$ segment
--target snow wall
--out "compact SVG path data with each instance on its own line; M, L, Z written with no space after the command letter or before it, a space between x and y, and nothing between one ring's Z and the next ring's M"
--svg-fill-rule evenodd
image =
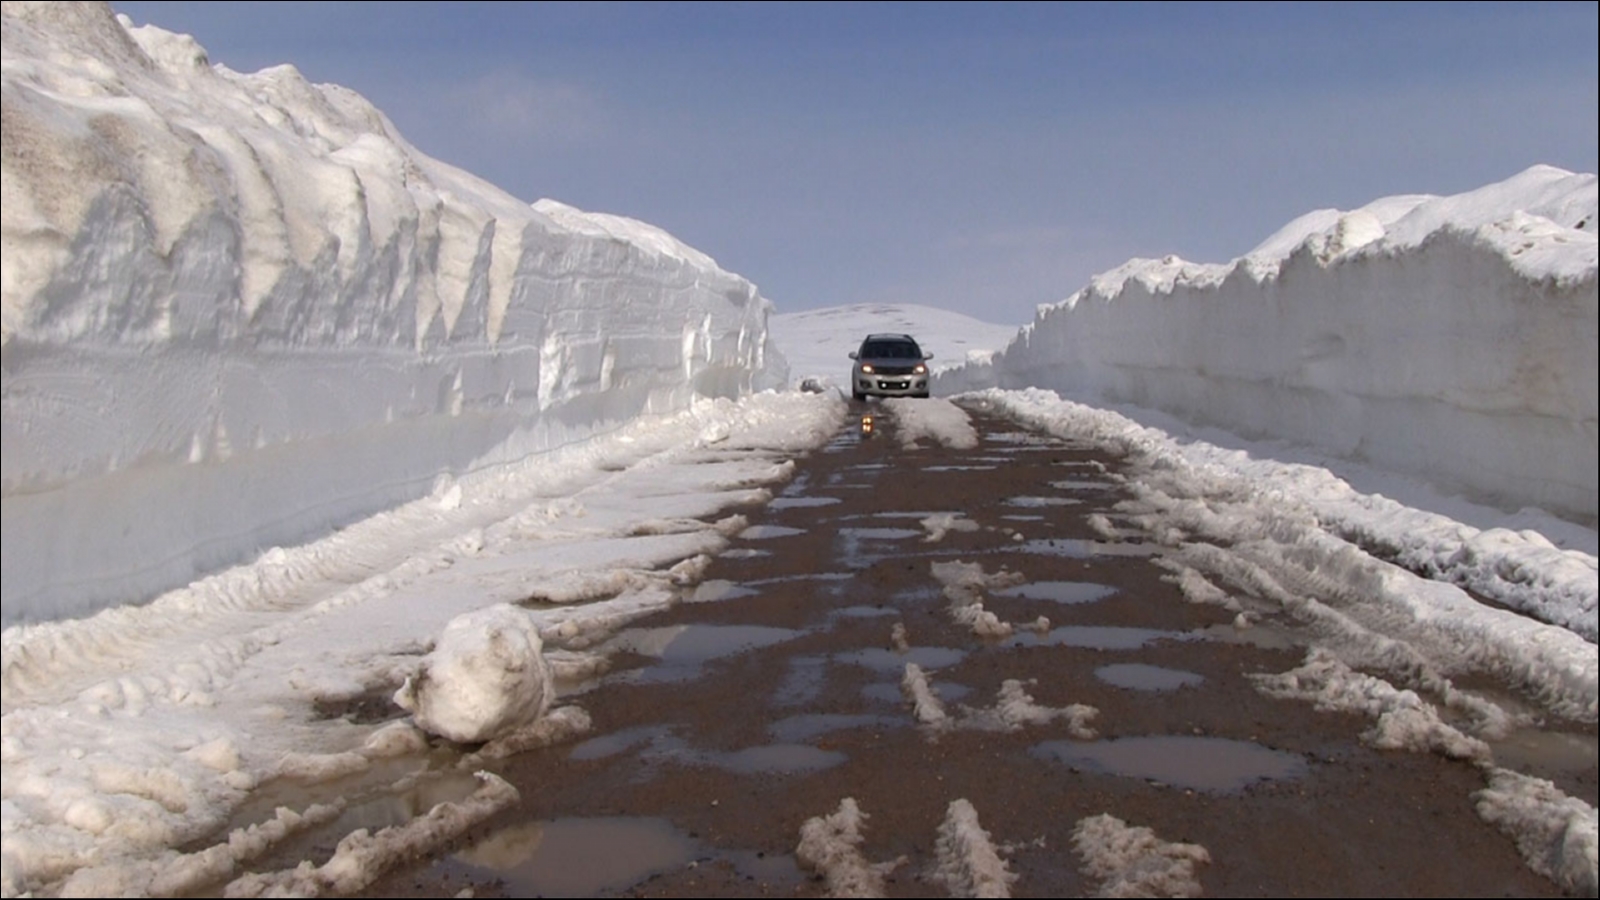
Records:
M194 39L120 20L106 4L3 3L3 199L0 204L3 255L3 624L71 617L146 598L277 545L301 543L364 516L427 494L435 485L589 436L636 416L680 410L698 395L727 396L783 383L787 373L766 340L770 304L748 283L655 227L542 201L532 206L410 147L380 112L349 89L308 83L290 66L244 75L211 64Z
M1502 183L1454 197L1389 197L1352 212L1318 211L1293 221L1250 254L1225 265L1197 265L1175 258L1133 261L1102 275L1058 305L1046 306L994 360L940 373L934 387L940 395L988 387L1039 387L1095 403L1124 403L1165 412L1196 425L1216 426L1250 438L1280 438L1424 479L1440 487L1513 509L1531 506L1592 523L1597 507L1597 382L1596 177L1538 165Z

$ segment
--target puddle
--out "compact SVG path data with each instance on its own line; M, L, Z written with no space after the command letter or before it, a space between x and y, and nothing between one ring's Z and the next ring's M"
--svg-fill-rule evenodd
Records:
M791 536L805 533L805 529L771 525L756 525L747 528L738 534L739 538L749 540L765 540Z
M622 680L646 683L657 683L685 681L698 677L700 666L709 661L784 642L802 634L792 629L749 625L692 625L626 630L608 643L609 648L629 651L658 658L658 664L646 668L619 673Z
M751 587L758 587L779 584L809 581L846 581L859 577L853 573L833 572L831 573L810 573L794 575L780 576L749 581L747 585Z
M780 497L772 500L768 503L768 508L777 510L793 508L806 508L827 506L837 504L841 502L840 498L828 497Z
M631 751L637 748L651 744L667 736L670 732L666 726L643 726L623 730L585 740L573 747L568 759L582 761L602 759Z
M911 529L886 527L876 528L862 528L853 527L840 529L838 535L843 540L870 540L887 541L902 540L922 536L925 532Z
M999 468L995 465L989 465L980 464L976 465L945 465L924 467L921 471L930 472L963 471L987 471Z
M1144 664L1116 664L1099 667L1095 671L1096 677L1105 682L1121 688L1150 691L1170 691L1201 684L1205 679L1198 674Z
M809 485L811 477L811 473L807 472L801 472L797 477L782 490L780 496L785 497L796 497L804 494Z
M1015 521L1034 522L1043 521L1047 518L1041 515L1021 514L1013 514L1011 515L1003 515L999 517L1001 520L1010 521Z
M1062 581L1040 581L1015 586L991 592L994 596L1046 600L1064 604L1080 604L1096 602L1117 593L1117 589L1110 586L1088 582Z
M771 551L749 548L735 548L721 552L720 556L732 559L750 559L754 558L767 557L772 555Z
M895 552L886 545L880 553L870 552L865 549L868 545L884 545L923 536L925 532L921 530L882 527L878 528L862 528L853 527L840 529L835 540L839 546L839 555L844 565L856 569L867 568L883 554Z
M787 673L774 692L773 701L778 707L789 707L804 705L820 697L825 680L828 660L822 657L797 657L790 660Z
M1037 757L1053 760L1084 771L1145 779L1183 788L1212 792L1234 792L1260 781L1300 777L1308 768L1302 757L1244 741L1206 737L1157 736L1116 739L1092 742L1052 741L1041 743L1030 752Z
M1065 626L1054 629L1043 635L1030 632L1017 632L1007 641L1013 647L1056 646L1102 650L1124 650L1139 649L1159 640L1189 640L1188 633L1153 629L1107 626Z
M1521 771L1532 769L1552 769L1557 771L1578 773L1592 772L1600 747L1595 736L1533 731L1520 731L1503 740L1489 742L1494 755L1496 765Z
M757 595L757 591L726 580L709 580L698 585L685 601L690 603L713 602Z
M965 658L967 651L950 648L936 647L913 647L904 653L882 648L868 648L834 656L835 661L843 664L863 666L877 672L900 675L904 673L906 663L914 663L926 670L936 670L957 664Z
M763 886L767 889L788 889L791 894L799 892L801 886L810 879L809 874L802 870L793 854L771 855L755 851L733 851L723 855L734 867L735 871L747 879Z
M899 682L878 682L863 688L861 693L864 699L874 702L900 707L906 706L907 702ZM935 681L931 684L932 692L947 704L961 701L972 693L972 689L965 685L949 682Z
M1290 633L1274 627L1258 624L1248 628L1241 629L1229 624L1219 624L1195 630L1190 633L1198 638L1230 644L1251 646L1263 649L1284 650L1294 650L1304 645Z
M787 718L774 723L768 727L768 732L775 740L788 744L803 743L833 732L862 728L875 728L882 729L898 727L908 723L902 718L865 714L848 715L844 714L808 714Z
M829 618L864 618L897 617L901 615L901 610L888 606L867 606L863 605L838 609L831 612Z
M1081 505L1082 501L1074 498L1059 497L1027 496L1011 497L1004 501L1004 505L1008 506L1026 508L1057 507Z
M624 891L655 875L687 866L699 852L699 843L664 819L637 817L567 818L515 825L492 834L453 856L451 862L473 873L490 873L503 882L501 888L507 896L593 896Z
M1090 558L1098 556L1132 557L1143 556L1152 556L1159 552L1159 547L1149 544L1130 542L1125 543L1096 541L1079 539L1037 539L1024 542L1011 549L1021 552L1070 558Z
M1066 491L1111 490L1117 486L1109 482L1084 479L1068 479L1049 482L1052 488Z
M687 763L699 763L739 774L800 774L821 771L843 763L849 758L844 754L803 744L784 743L753 747L731 752L704 752L694 754L680 761Z

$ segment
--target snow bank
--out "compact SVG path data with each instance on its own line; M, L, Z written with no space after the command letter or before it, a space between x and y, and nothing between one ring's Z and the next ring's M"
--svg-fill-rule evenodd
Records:
M1173 257L1134 260L1099 276L1060 304L1045 308L995 360L935 375L939 393L991 387L1043 387L1090 402L1128 403L1253 437L1272 437L1306 443L1510 507L1532 506L1592 520L1597 511L1597 304L1596 177L1539 165L1501 183L1453 197L1388 197L1351 212L1317 211L1294 221L1247 255L1224 265L1198 265Z
M193 39L116 17L106 4L6 3L3 8L3 200L0 204L0 344L3 348L3 623L65 618L144 598L277 545L298 544L371 513L426 495L440 476L456 477L567 444L641 414L680 411L697 395L728 396L782 382L786 373L766 338L770 305L750 284L652 226L543 201L532 206L414 149L365 99L339 86L310 84L288 65L244 76L212 63Z
M1095 897L1197 897L1203 894L1196 869L1211 862L1209 852L1200 845L1162 841L1150 828L1130 825L1108 813L1080 820L1074 830L1072 840L1075 849L1085 862L1084 871L1101 882Z

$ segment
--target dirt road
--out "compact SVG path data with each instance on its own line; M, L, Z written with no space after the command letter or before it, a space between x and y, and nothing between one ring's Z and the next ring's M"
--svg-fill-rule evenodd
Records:
M372 887L368 895L497 895L810 896L856 889L910 897L1006 888L1015 896L1079 896L1120 889L1218 896L1559 896L1556 885L1531 871L1509 838L1476 816L1472 798L1485 784L1477 767L1430 754L1371 750L1359 739L1371 721L1261 694L1248 676L1294 669L1306 655L1289 623L1269 620L1239 629L1226 609L1186 602L1152 544L1106 538L1126 494L1117 460L977 414L978 447L902 449L892 432L865 439L852 427L806 460L770 507L745 509L752 526L713 566L693 599L634 624L617 639L629 650L606 677L563 698L592 714L589 739L514 757L500 771L521 790L521 803L473 832L460 852L395 872ZM1593 775L1564 787L1594 802Z

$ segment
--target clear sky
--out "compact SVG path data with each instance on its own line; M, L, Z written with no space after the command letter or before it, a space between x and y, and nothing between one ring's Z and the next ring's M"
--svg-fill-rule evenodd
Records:
M754 282L785 311L877 301L932 304L1008 325L1030 321L1036 304L1061 300L1096 274L1135 256L1179 255L1201 263L1238 257L1292 218L1319 207L1352 208L1393 193L1458 194L1543 163L1585 173L1600 170L1600 3L1173 3L965 4L751 3L711 4L554 3L114 2L137 23L193 34L216 61L241 72L289 62L312 80L352 87L384 110L413 144L530 202L543 197L656 223Z

